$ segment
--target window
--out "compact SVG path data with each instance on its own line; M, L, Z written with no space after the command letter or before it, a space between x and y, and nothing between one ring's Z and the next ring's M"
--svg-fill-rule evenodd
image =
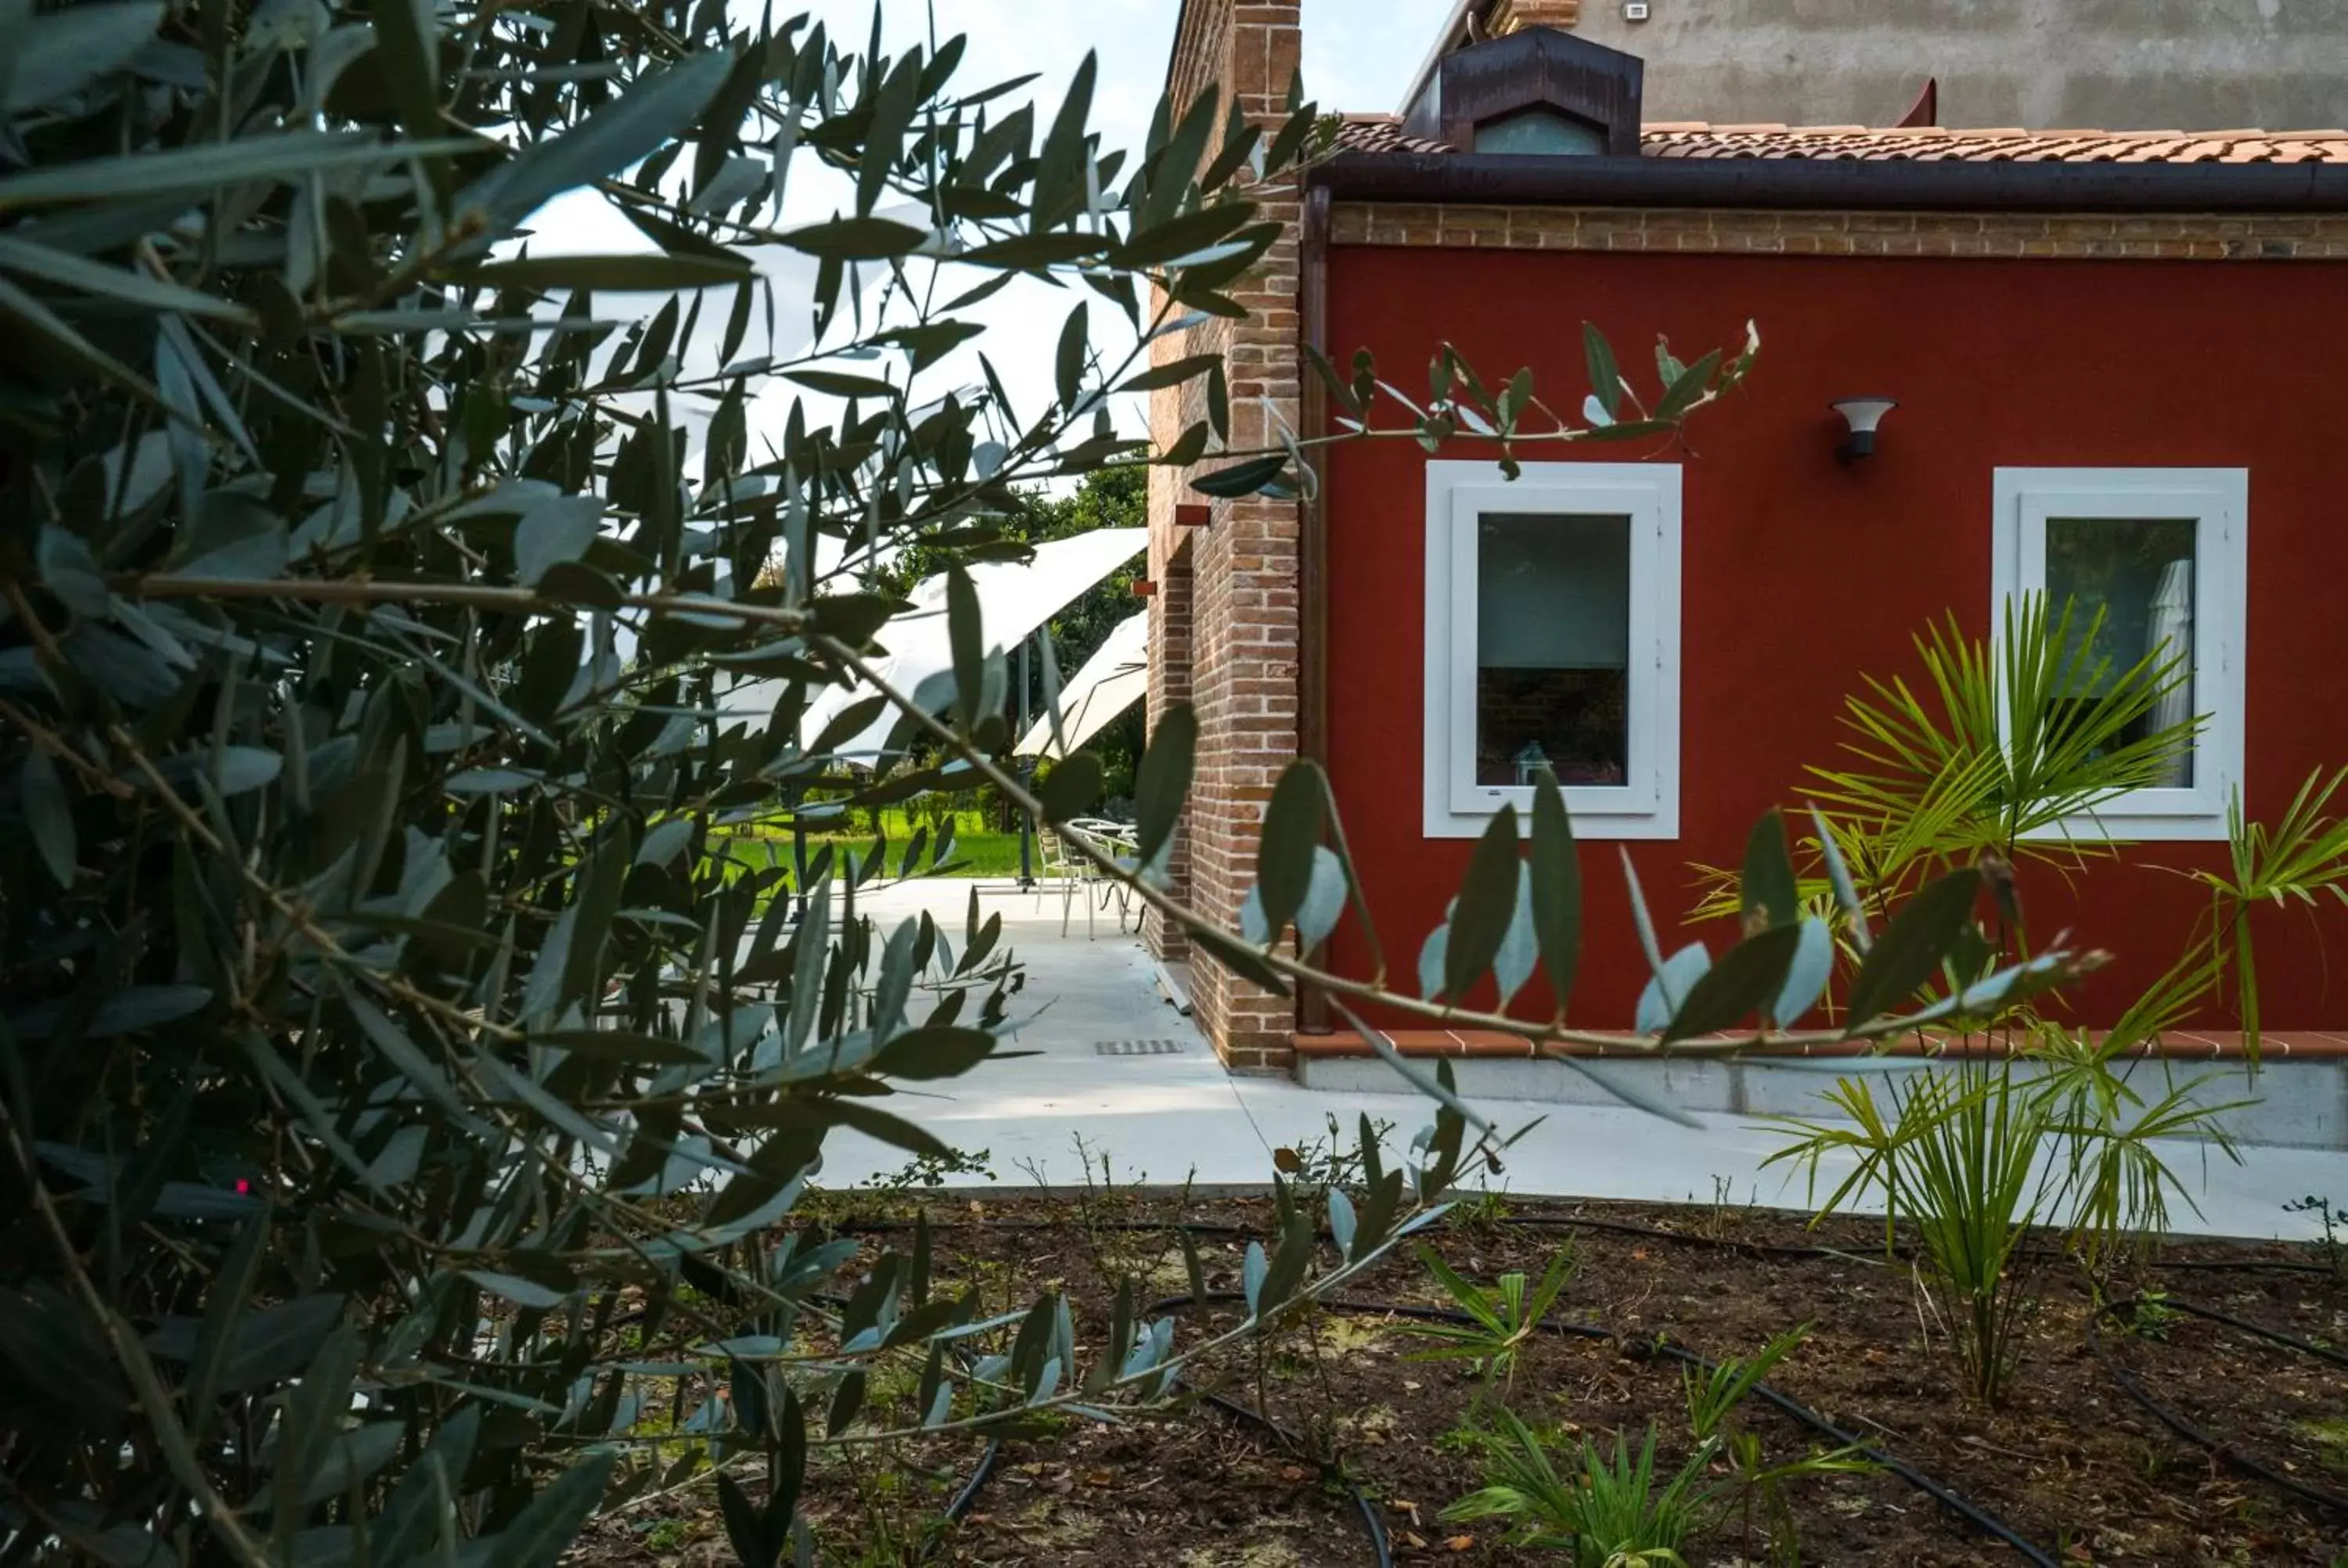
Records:
M2194 746L2158 784L2121 794L2061 828L2085 836L2168 840L2224 839L2227 806L2242 780L2248 475L2245 469L2011 469L1996 472L1993 604L2019 593L2044 593L2053 613L2070 602L2075 629L2102 614L2101 652L2114 673L2164 648L2185 660L2187 679L2139 723L2145 733L2200 714L2205 722ZM2084 688L2069 700L2093 704L2099 693Z
M1606 152L1606 138L1601 130L1544 108L1532 108L1487 120L1474 127L1473 150L1478 153L1578 155L1593 155Z
M1662 465L1529 464L1511 484L1488 462L1448 461L1427 464L1426 729L1423 786L1424 831L1428 837L1476 836L1504 804L1529 812L1536 772L1545 765L1558 776L1578 835L1593 838L1666 838L1677 835L1680 469Z

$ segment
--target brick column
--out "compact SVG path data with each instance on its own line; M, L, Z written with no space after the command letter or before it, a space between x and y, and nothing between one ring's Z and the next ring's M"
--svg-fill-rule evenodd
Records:
M1193 588L1191 554L1179 533L1168 541L1170 556L1159 556L1160 535L1152 524L1151 576L1159 589L1149 604L1150 627L1146 712L1150 732L1154 736L1159 720L1168 708L1191 700ZM1145 938L1157 957L1171 959L1188 957L1187 934L1151 910L1144 919ZM1191 896L1189 835L1187 822L1175 835L1167 869L1173 896L1186 902ZM1158 484L1166 471L1152 470L1152 517L1156 515Z
M1152 630L1169 626L1172 579L1188 556L1180 590L1189 610L1188 688L1201 725L1198 765L1185 825L1189 901L1203 914L1232 928L1251 882L1261 816L1282 769L1298 753L1298 506L1292 502L1215 500L1209 527L1183 531L1172 520L1175 505L1206 500L1187 487L1187 476L1153 473L1150 512L1152 570L1162 586ZM1233 447L1251 448L1277 442L1278 420L1296 425L1300 386L1296 203L1283 189L1263 200L1263 216L1289 228L1258 269L1227 292L1251 313L1245 322L1215 321L1153 346L1158 361L1215 351L1226 355ZM1201 91L1234 94L1242 112L1267 127L1281 123L1301 50L1298 0L1264 4L1185 0L1169 78L1178 117ZM1282 1071L1291 1064L1293 1006L1200 960L1191 974L1195 1015L1229 1066ZM1152 395L1152 435L1165 444L1205 414L1203 382L1197 382ZM1151 713L1176 700L1173 671L1152 655Z

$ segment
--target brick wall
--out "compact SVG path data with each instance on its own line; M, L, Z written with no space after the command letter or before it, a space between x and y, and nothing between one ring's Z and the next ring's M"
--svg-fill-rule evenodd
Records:
M1165 637L1165 668L1153 652L1153 719L1187 684L1176 669L1187 618L1188 686L1201 725L1197 773L1182 833L1188 899L1207 917L1232 927L1251 879L1258 825L1276 779L1298 750L1297 506L1292 502L1214 500L1209 527L1184 530L1174 524L1174 507L1202 502L1183 476L1155 470L1150 493L1151 575L1164 585L1151 608L1153 637ZM1298 421L1297 203L1285 190L1262 192L1263 215L1291 229L1255 272L1228 292L1251 313L1246 322L1214 321L1152 346L1156 362L1217 351L1227 358L1233 447L1256 447L1277 440L1277 421ZM1202 91L1234 95L1244 113L1267 127L1280 123L1301 50L1298 0L1270 4L1185 0L1169 78L1178 118ZM1196 1015L1225 1061L1237 1069L1282 1070L1290 1064L1293 1007L1200 960L1190 976ZM1151 427L1166 441L1206 415L1203 382L1152 394Z
M1171 553L1160 558L1157 487L1166 471L1152 470L1152 577L1159 589L1148 605L1150 622L1147 715L1152 734L1166 709L1191 700L1192 559L1185 530L1176 531L1166 545ZM1150 910L1144 920L1144 937L1159 958L1172 959L1188 958L1187 934ZM1179 899L1188 901L1191 890L1189 836L1186 825L1176 833L1167 867L1172 893ZM1157 416L1156 402L1169 395L1163 391L1153 395L1153 425Z
M2179 260L2348 259L2348 216L2024 214L1794 211L1345 203L1334 209L1333 244L1876 256Z
M1231 927L1251 881L1260 818L1281 771L1299 750L1299 514L1294 502L1214 500L1209 527L1185 529L1174 522L1177 505L1203 503L1184 475L1153 468L1149 490L1150 574L1161 589L1151 601L1151 722L1187 696L1201 722L1198 770L1172 868L1183 897L1207 917ZM1342 204L1333 213L1333 245L1402 245L1867 255L2188 259L2348 257L2348 218L2233 218L1797 212ZM1287 223L1290 234L1231 294L1251 313L1246 322L1214 321L1152 345L1156 364L1203 352L1224 354L1230 372L1233 446L1257 447L1299 419L1298 204L1286 190L1262 193L1267 216ZM1264 124L1278 123L1300 52L1299 1L1184 0L1168 79L1178 116L1202 92L1236 94L1244 111ZM1283 1070L1292 1062L1293 1007L1199 960L1190 978L1197 1018L1226 1062L1238 1069ZM1205 416L1204 383L1151 394L1151 431L1162 446ZM1495 12L1496 23L1571 25L1576 5L1559 0L1519 0ZM1151 939L1164 956L1181 955L1180 935L1151 927Z

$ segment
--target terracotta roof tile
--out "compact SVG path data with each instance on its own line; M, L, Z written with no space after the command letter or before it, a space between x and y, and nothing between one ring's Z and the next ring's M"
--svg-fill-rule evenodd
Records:
M1857 129L1839 127L1758 130L1737 127L1689 127L1649 130L1642 141L1647 156L1778 159L1804 158L1974 161L2182 163L2348 162L2348 139L2318 133L2055 130L1941 128L1929 135L1911 130Z
M1338 145L1344 149L1375 153L1447 153L1453 149L1444 144L1423 140L1405 135L1397 122L1390 118L1359 117L1348 118L1338 132Z
M1660 158L2021 162L2186 164L2274 162L2348 164L2348 131L2331 129L2281 132L2250 129L2207 131L1915 128L1807 127L1661 122L1644 128L1643 153ZM1441 144L1406 136L1394 119L1363 117L1347 120L1339 133L1339 146L1354 151L1441 154L1451 150Z

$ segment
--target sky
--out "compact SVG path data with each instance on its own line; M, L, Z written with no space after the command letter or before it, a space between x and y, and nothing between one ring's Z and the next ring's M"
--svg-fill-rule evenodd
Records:
M1087 50L1098 58L1093 123L1107 148L1139 149L1162 90L1179 0L889 0L883 9L883 46L893 54L912 43L964 35L969 41L954 85L964 91L1032 73L1040 121L1046 122ZM1393 111L1451 7L1451 0L1303 0L1304 88L1324 111ZM973 348L959 350L922 379L917 403L980 380L975 350L986 351L1024 419L1031 419L1051 399L1053 346L1076 293L1021 281L965 314L990 328ZM638 251L649 243L594 194L582 190L558 199L528 220L528 248L539 255ZM847 184L803 155L794 160L780 223L821 221L848 204ZM860 50L870 33L873 0L772 0L774 16L812 13L844 46ZM760 434L779 432L793 398L806 397L818 418L830 416L822 400L775 377L767 381L748 409L753 463L758 462ZM807 298L813 263L778 246L766 246L754 256L759 269L777 279L782 298ZM715 369L725 310L705 305L707 322L676 352L688 372ZM1134 341L1119 313L1096 299L1090 316L1096 349L1107 359L1121 358ZM598 317L637 320L660 307L665 296L604 293L596 297ZM684 398L672 410L689 433L688 471L698 474L705 411ZM1147 430L1142 398L1127 397L1112 411L1121 431L1137 436ZM792 332L768 345L753 339L742 354L794 354L805 347L805 332Z
M923 39L932 24L940 40L961 33L969 40L955 82L964 90L1035 72L1039 122L1046 122L1087 50L1098 56L1094 121L1106 147L1139 149L1164 86L1179 0L886 0L883 37L891 52ZM1389 111L1395 108L1452 6L1452 0L1303 0L1304 87L1324 110ZM993 330L981 342L1025 414L1049 396L1051 345L1076 296L1020 282L977 313ZM870 31L872 0L797 0L843 44L860 49ZM1091 311L1095 344L1105 357L1122 354L1133 342L1118 313L1105 307ZM828 215L819 186L802 194L796 214L809 221ZM1136 398L1116 411L1120 427L1139 435L1145 416ZM939 371L943 378L975 371L950 362ZM794 14L793 0L775 0L776 15Z
M971 40L960 77L980 82L1041 71L1056 97L1088 48L1098 52L1101 71L1097 123L1111 142L1140 140L1162 87L1179 0L933 0L939 36L960 32ZM1392 111L1451 8L1451 0L1303 0L1305 90L1325 108L1356 111ZM860 41L869 33L870 0L798 0L839 36ZM888 0L885 36L899 41L918 39L925 23L922 0ZM777 0L777 15L792 14L791 0Z
M963 33L969 42L954 84L964 91L1035 72L1040 77L1029 88L1045 122L1087 50L1098 55L1094 121L1106 147L1137 149L1145 137L1163 85L1179 0L890 0L884 8L884 46L896 53L934 29L939 39ZM1450 8L1450 0L1304 0L1305 91L1326 110L1393 109ZM1051 349L1076 294L1022 282L970 313L991 327L980 341L1026 417L1050 396ZM539 254L633 251L648 243L594 195L578 191L534 215L529 248ZM844 206L847 183L803 155L794 160L782 224L819 221ZM804 5L843 46L860 50L871 29L872 0L774 0L773 15L788 17ZM806 296L813 264L778 247L756 259L788 295ZM1096 346L1105 357L1123 355L1133 337L1117 312L1097 301L1090 315ZM974 351L963 351L924 379L932 393L979 378ZM716 308L700 333L713 342L687 346L683 356L693 370L712 369L725 312ZM779 424L798 389L778 384L751 414L753 437L767 423ZM603 295L598 315L628 319L658 308L660 296ZM1140 433L1138 399L1115 411L1121 429ZM802 331L772 347L786 355L805 347Z

